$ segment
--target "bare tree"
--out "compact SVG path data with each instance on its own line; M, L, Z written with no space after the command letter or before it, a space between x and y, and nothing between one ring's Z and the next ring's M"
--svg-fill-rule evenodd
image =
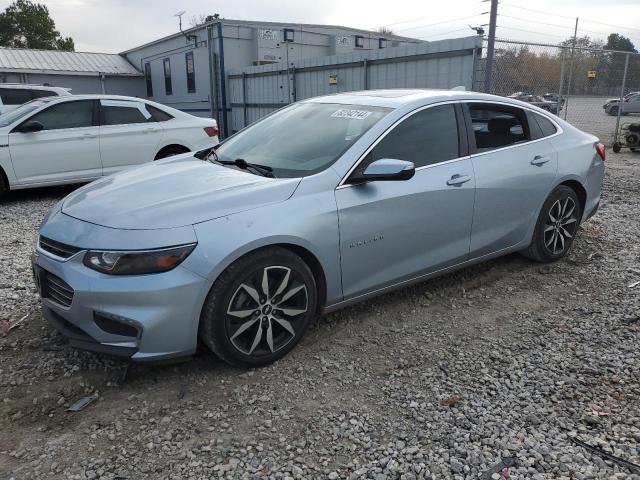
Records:
M376 31L379 33L383 35L394 35L394 33L392 30L385 26L381 26L376 29Z
M193 27L216 20L220 18L220 14L216 13L212 15L202 14L190 16L189 23L192 28Z

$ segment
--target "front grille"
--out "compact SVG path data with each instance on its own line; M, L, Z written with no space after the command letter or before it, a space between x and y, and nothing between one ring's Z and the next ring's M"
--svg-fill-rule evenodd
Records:
M43 236L39 236L39 244L40 248L58 257L65 258L69 258L75 254L82 250L82 249L61 243Z
M73 301L74 291L72 287L70 286L60 278L44 270L40 270L39 276L42 298L47 298L64 307L70 307Z

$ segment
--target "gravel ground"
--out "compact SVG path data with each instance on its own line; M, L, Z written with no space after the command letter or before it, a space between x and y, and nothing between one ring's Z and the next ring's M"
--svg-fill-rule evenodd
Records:
M0 207L0 320L24 321L0 340L0 479L200 479L223 478L524 479L640 479L640 467L609 461L603 451L640 466L640 283L640 154L609 155L602 208L596 217L583 226L568 259L546 267L513 255L414 286L318 319L299 346L288 357L267 368L247 371L232 369L204 350L187 363L154 366L126 365L98 356L68 349L41 318L30 276L28 257L36 237L36 227L48 208L69 190L52 189L12 194ZM99 398L80 412L66 411L73 402L90 393ZM597 454L583 444L602 449Z

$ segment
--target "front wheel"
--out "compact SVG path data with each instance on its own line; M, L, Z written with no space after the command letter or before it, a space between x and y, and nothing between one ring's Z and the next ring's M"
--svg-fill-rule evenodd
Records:
M559 260L569 252L578 228L582 213L580 202L574 190L567 186L561 185L553 190L545 202L539 215L531 243L524 255L538 262L551 262Z
M200 335L204 343L220 358L233 366L244 367L257 367L269 364L285 355L299 342L316 312L318 299L315 279L308 265L297 255L286 249L274 247L253 252L238 260L225 270L214 284L206 300L201 317Z
M614 153L619 153L621 150L621 144L617 142L615 142L612 147Z
M609 111L609 115L613 116L617 116L618 114L618 107L611 107Z

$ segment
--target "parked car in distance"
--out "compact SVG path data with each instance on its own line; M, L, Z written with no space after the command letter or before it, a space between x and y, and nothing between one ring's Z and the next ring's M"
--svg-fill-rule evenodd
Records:
M556 103L556 104L560 102L561 103L561 107L563 107L566 102L566 98L561 98L557 93L551 92L549 92L544 94L543 93L542 98L546 101Z
M219 143L216 120L197 117L157 103L130 97L99 95L71 95L33 100L0 117L0 191L73 183L84 183L128 167L178 154L210 147Z
M618 104L620 100L619 98L612 98L608 100L603 104L603 108L605 111L609 109L613 104ZM636 95L640 94L640 92L634 91L636 92L631 92L623 96L623 101L625 101Z
M70 95L70 89L59 87L40 85L5 83L0 83L0 115L13 110L19 106L34 99L52 96L59 96Z
M522 101L536 106L545 110L549 112L557 115L559 110L563 106L559 106L557 101L546 101L543 97L535 95L525 93L521 92L517 92L507 97Z
M612 116L617 116L620 109L621 115L626 115L636 113L640 113L640 93L637 93L630 96L625 96L622 103L618 102L620 101L610 102L605 109L606 113Z
M481 93L425 90L376 90L318 97L287 106L230 137L218 147L130 169L81 187L54 206L41 224L33 263L44 316L77 347L142 361L188 356L195 352L199 338L223 360L238 366L261 366L282 357L297 344L314 316L409 284L516 251L542 263L556 261L567 255L580 225L598 210L606 150L596 137L583 132L546 111L521 101Z

